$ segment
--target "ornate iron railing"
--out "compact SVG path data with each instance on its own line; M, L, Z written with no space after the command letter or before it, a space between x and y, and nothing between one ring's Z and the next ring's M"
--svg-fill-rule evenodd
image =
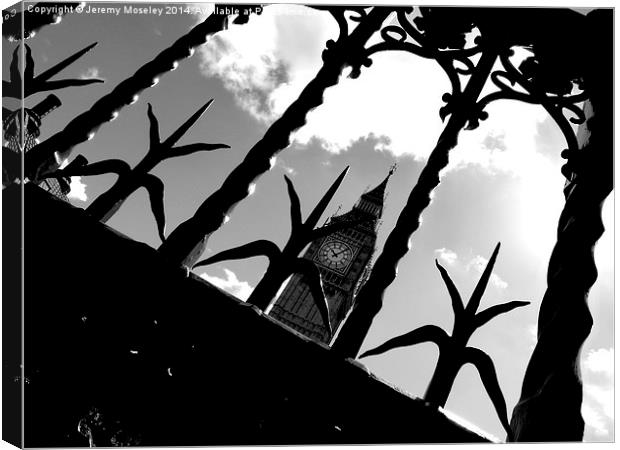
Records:
M426 164L380 254L366 283L358 295L356 303L333 346L334 350L348 357L355 357L359 351L373 318L381 308L384 292L395 279L399 261L409 250L410 238L419 226L422 212L431 203L431 194L440 182L440 172L447 167L449 153L457 144L460 131L474 129L489 116L484 107L497 100L515 100L541 104L557 122L564 134L569 149L576 149L576 137L564 110L576 115L569 120L573 123L582 123L584 117L578 106L586 97L585 91L575 95L559 95L545 91L535 79L529 79L511 60L514 46L533 46L542 38L524 33L513 36L502 28L509 20L532 18L539 24L549 18L548 13L542 12L475 8L471 9L449 8L421 8L421 17L412 18L413 8L399 8L396 14L398 25L389 25L381 30L382 41L366 50L367 57L382 51L405 51L418 56L436 60L450 80L452 92L444 94L442 98L446 104L438 111L442 119L449 118ZM495 91L480 98L484 88L489 81L496 87ZM581 15L568 12L565 19L579 23ZM478 29L480 36L470 39L471 33ZM468 46L468 40L473 40L475 44ZM518 85L522 91L517 90L513 85ZM465 84L460 77L467 77Z

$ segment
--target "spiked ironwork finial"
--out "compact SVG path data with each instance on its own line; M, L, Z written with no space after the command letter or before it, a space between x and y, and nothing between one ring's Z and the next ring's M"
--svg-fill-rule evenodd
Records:
M149 172L158 164L168 158L183 156L202 151L208 151L231 148L225 144L216 144L198 143L179 146L174 146L188 131L213 103L213 99L210 99L182 124L166 139L162 142L160 138L159 123L153 111L152 105L148 103L147 114L150 123L149 136L149 147L146 155L133 169L124 161L115 159L96 162L92 164L70 165L64 169L50 173L47 177L60 177L97 175L105 173L115 173L119 175L116 183L108 190L95 199L87 209L88 213L98 220L106 221L115 214L129 196L142 186L148 191L152 210L156 221L158 233L161 240L165 241L165 234L166 222L164 210L164 186L162 181L156 176Z
M93 43L72 55L43 72L37 76L34 75L34 67L35 65L30 47L26 44L23 44L25 48L24 77L23 81L19 70L18 55L19 46L14 50L10 68L10 81L3 81L3 97L21 98L22 94L22 82L25 98L35 93L75 86L83 86L95 83L104 83L103 79L76 79L54 80L50 81L49 79L67 67L95 47L98 43Z
M439 360L424 399L443 408L446 402L455 379L460 369L464 364L471 363L476 367L501 422L508 435L508 440L512 440L512 432L507 416L506 405L491 358L483 351L467 346L469 339L477 329L499 315L529 304L527 301L514 301L492 306L480 312L477 311L491 275L500 247L498 243L466 306L455 285L445 269L436 259L435 263L449 292L455 317L453 332L450 336L442 329L434 325L426 325L387 341L381 345L363 353L359 358L380 354L395 348L409 346L425 342L432 342L438 345L440 352Z
M334 233L339 230L353 226L359 222L353 221L345 221L329 224L319 228L315 227L349 170L348 165L333 183L317 204L304 223L302 216L300 200L292 182L288 176L284 176L290 201L291 233L287 243L282 251L273 242L262 240L252 242L232 249L226 250L195 264L194 268L230 259L242 259L258 256L266 256L269 260L269 265L265 275L248 299L248 303L254 304L263 310L268 311L278 290L290 275L294 273L303 274L312 292L312 296L323 320L324 325L331 335L331 323L328 304L323 290L321 277L319 269L312 261L298 256L306 245L321 237Z

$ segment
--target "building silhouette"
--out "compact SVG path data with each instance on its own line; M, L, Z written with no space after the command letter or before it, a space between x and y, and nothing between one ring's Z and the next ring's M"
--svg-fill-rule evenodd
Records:
M383 181L377 186L362 195L351 210L343 214L333 216L329 222L360 220L357 224L313 241L302 257L313 261L320 270L324 289L328 303L332 328L334 336L353 305L355 296L369 275L372 264L372 258L375 248L377 233L383 211L387 183L394 171L394 165ZM286 285L269 312L272 317L310 338L327 344L331 343L331 338L312 297L308 286L302 274L294 274Z

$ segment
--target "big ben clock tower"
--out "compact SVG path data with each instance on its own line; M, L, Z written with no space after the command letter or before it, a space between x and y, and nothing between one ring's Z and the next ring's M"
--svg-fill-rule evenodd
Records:
M311 260L318 266L322 276L323 285L328 303L332 328L335 336L340 325L353 305L355 295L365 280L371 268L371 259L374 253L379 222L382 214L386 186L394 170L393 166L386 178L375 188L363 194L351 210L341 215L332 217L329 222L360 220L357 224L314 241L302 257ZM329 344L331 339L303 276L295 273L291 278L269 312L272 317L314 340Z

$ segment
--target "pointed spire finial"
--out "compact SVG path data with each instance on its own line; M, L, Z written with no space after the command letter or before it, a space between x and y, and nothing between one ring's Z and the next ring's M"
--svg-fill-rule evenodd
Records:
M398 164L394 162L390 168L389 172L388 177L392 175L396 170L398 166Z
M374 188L366 192L363 196L368 198L373 197L377 201L383 202L385 195L385 190L387 186L389 179L395 171L398 166L395 162L390 168L388 174L381 183Z

